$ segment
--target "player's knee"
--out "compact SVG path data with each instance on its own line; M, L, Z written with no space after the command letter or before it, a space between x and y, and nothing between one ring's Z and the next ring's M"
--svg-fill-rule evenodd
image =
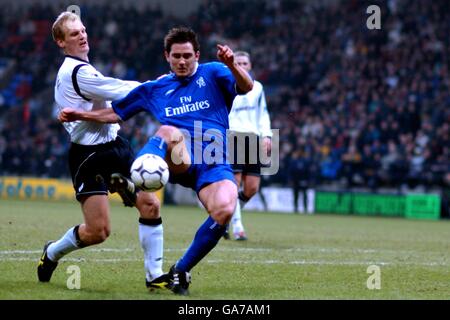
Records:
M154 219L159 217L160 215L160 200L154 194L150 193L139 192L136 205L139 211L142 218L150 219Z
M169 145L179 141L183 136L180 130L177 128L173 126L167 125L163 125L157 130L156 135L159 136Z
M95 243L101 243L105 241L109 236L111 232L110 228L105 226L105 227L100 228L97 232L95 237L94 238Z
M149 212L147 213L153 216L159 216L160 208L160 203L159 199L155 197L154 199L149 200L145 202L146 212Z
M248 198L252 198L258 191L258 185L254 184L255 185L251 184L245 188L244 189L244 195Z
M104 227L100 232L98 237L99 243L104 242L110 235L111 231L109 227Z
M89 245L99 244L105 241L109 236L111 232L111 230L109 226L105 225L99 225L92 228L87 228L87 239L82 241Z
M236 201L232 199L228 199L225 201L223 201L217 204L210 213L213 219L220 224L223 225L228 224L231 219L234 213L235 208L236 204Z

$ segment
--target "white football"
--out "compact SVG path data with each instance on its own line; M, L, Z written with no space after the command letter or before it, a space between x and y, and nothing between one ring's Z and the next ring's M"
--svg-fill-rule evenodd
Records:
M154 192L160 189L168 182L169 178L169 169L167 164L164 159L156 155L152 154L145 154L135 159L130 169L131 173L131 178L133 182L136 186L142 190L149 192Z

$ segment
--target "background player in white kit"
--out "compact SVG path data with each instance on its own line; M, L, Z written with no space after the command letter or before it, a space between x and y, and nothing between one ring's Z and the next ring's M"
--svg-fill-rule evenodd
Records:
M82 121L71 122L63 124L70 136L69 164L77 199L80 203L84 218L84 223L70 228L62 238L55 242L46 243L38 268L38 277L41 282L48 282L61 257L73 251L84 247L101 243L109 236L111 228L109 212L108 191L119 193L127 206L136 206L140 214L139 223L139 236L144 255L147 288L165 287L167 283L162 271L163 241L163 229L159 209L160 204L155 194L143 192L135 193L134 185L127 180L134 157L133 151L126 140L116 134L121 127L117 124L104 124ZM110 100L119 100L141 83L105 77L89 63L88 54L89 50L88 39L85 27L78 16L69 12L64 12L58 16L52 28L53 37L58 46L64 51L65 59L58 72L55 88L55 99L59 108L70 107L85 111L111 108Z
M250 137L249 141L243 145L234 144L235 156L233 160L232 166L237 185L240 186L242 181L243 188L238 193L239 200L231 221L232 230L235 240L247 240L247 236L242 222L241 211L243 207L259 190L261 178L261 163L258 155L260 150L254 146L259 146L261 138L264 151L266 155L271 152L271 139L272 135L270 119L268 111L263 87L260 82L254 80L254 85L252 90L246 94L238 96L234 99L232 108L229 115L230 131L229 139L233 139L238 135ZM249 53L242 51L235 51L235 63L249 72L252 68L251 61ZM245 163L237 163L237 155L245 151ZM249 152L256 152L256 163L248 163L252 156ZM230 238L227 232L223 237ZM236 141L243 141L241 138ZM251 147L249 143L253 144Z

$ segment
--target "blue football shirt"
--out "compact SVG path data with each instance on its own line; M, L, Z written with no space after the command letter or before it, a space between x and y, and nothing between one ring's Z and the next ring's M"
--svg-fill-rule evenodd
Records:
M160 79L147 82L135 88L123 99L113 102L112 106L116 114L124 121L143 110L152 114L162 125L171 125L181 129L185 135L189 135L191 139L190 144L193 163L213 161L215 163L225 163L227 154L226 147L226 132L229 127L228 114L231 109L234 98L238 93L235 79L228 67L221 62L210 62L212 63L199 64L196 71L191 77L179 78L173 73Z

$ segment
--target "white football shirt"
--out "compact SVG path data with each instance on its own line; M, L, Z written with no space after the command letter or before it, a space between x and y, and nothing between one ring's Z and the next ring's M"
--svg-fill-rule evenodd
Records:
M262 137L272 137L271 125L264 92L262 84L255 80L254 82L253 89L245 95L240 95L236 96L233 102L232 108L229 114L229 121L230 131L252 133Z
M124 97L133 89L142 83L134 81L126 81L104 76L87 61L71 56L66 55L65 59L58 72L55 85L55 90L54 94L56 103L60 112L64 108L69 107L80 110L88 111L106 108L111 108L111 101L120 99ZM70 136L71 142L83 145L93 145L105 143L115 140L117 136L117 133L120 128L119 124L105 124L88 121L63 122L63 124Z

